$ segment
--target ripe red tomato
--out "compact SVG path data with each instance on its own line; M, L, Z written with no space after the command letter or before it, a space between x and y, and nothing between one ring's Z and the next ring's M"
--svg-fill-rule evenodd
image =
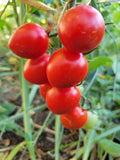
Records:
M48 47L48 36L46 32L40 25L33 23L28 23L24 24L18 28L17 29L12 35L9 40L8 45L9 47L13 52L14 53L20 57L25 58L32 59L36 58L40 56L44 53L45 53Z
M48 90L52 87L49 83L45 83L47 84L41 84L39 87L39 92L42 98L45 99L46 99L46 94Z
M76 87L64 88L59 88L53 87L47 91L46 98L46 103L49 110L56 114L64 114L69 112L70 111L79 103L81 95L80 96L80 92Z
M78 5L68 10L63 16L60 22L58 27L58 31L59 37L61 41L66 48L74 53L85 52L92 50L97 47L97 46L101 41L104 35L105 27L104 19L103 18L99 11L92 7L87 5Z
M73 109L73 110L66 114L60 115L60 119L61 123L65 128L70 129L79 129L80 128L86 123L87 119L87 111L82 110L79 106L78 106Z
M31 59L27 60L24 66L23 71L24 78L31 83L36 84L41 84L48 83L47 75L46 74L46 70L47 64L49 60L50 56L47 54L43 54L43 55L35 59Z
M72 54L64 48L61 48L52 54L52 55L47 66L47 75L49 82L52 86L54 86L58 88L65 88L73 86L77 84L84 79L87 73L88 68L88 64L86 59L85 58L82 53L76 54Z

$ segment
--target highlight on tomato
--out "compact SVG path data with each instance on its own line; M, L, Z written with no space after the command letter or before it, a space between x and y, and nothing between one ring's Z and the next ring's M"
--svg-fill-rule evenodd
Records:
M54 86L58 88L67 88L76 85L84 79L87 73L88 69L88 64L86 59L82 53L74 54L70 53L69 51L64 48L61 48L57 50L51 56L47 66L47 75L49 82L52 86Z
M61 19L58 27L58 31L59 37L64 46L65 47L70 51L74 53L75 53L84 52L82 53L88 52L96 48L101 41L104 35L105 29L105 23L103 18L100 12L91 6L85 5L79 5L70 9L65 13Z
M13 34L11 36L9 40L8 45L12 52L20 57L30 59L34 59L40 56L45 53L48 48L48 42L49 44L47 32L45 31L43 27L35 23L26 23L17 28Z

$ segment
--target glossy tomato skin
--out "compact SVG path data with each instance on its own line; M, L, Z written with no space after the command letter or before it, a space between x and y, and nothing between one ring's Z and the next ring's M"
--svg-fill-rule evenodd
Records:
M23 71L24 78L29 82L35 84L41 84L48 83L48 81L46 73L46 69L50 56L48 54L44 54L38 58L35 59L31 59L27 60L24 66Z
M98 121L98 116L97 112L95 112L87 111L88 117L88 118L85 124L82 128L86 130L88 130L93 129L96 125Z
M58 27L58 31L59 37L64 46L69 50L74 53L84 52L88 52L92 50L97 47L97 46L101 41L104 35L105 27L104 19L103 18L99 11L92 7L87 5L78 5L68 10L63 16L60 22Z
M53 87L47 91L46 98L46 103L49 110L56 114L64 114L69 112L70 111L79 103L81 95L80 96L80 92L76 87L64 88L59 88Z
M9 47L12 51L14 53L20 57L29 59L33 59L38 57L45 53L48 47L48 36L46 32L40 25L33 23L27 23L22 25L18 28L16 30L12 35L9 40L8 45Z
M49 83L44 83L46 84L41 84L39 87L39 92L42 98L45 99L46 99L46 94L48 90L52 87Z
M72 54L64 48L61 48L59 49L53 53L47 66L47 75L49 82L52 86L54 86L58 88L67 88L75 85L82 81L85 77L87 73L88 69L88 64L86 59L83 55L82 53L74 54Z
M79 106L76 106L73 110L66 114L60 115L60 119L61 123L65 128L70 129L78 129L80 128L86 123L87 119L87 111L82 110Z

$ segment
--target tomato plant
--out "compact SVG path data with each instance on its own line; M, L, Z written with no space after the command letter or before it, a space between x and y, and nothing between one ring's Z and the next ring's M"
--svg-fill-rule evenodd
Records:
M76 87L64 88L59 88L54 87L50 88L47 92L46 97L46 102L48 109L52 111L53 113L57 114L61 114L68 113L70 111L79 103L81 95L80 96L80 92Z
M65 88L73 86L77 84L82 81L85 77L87 73L88 68L88 64L86 59L83 55L82 53L77 54L75 55L71 53L64 48L61 48L59 49L53 53L51 57L47 66L47 76L50 84L53 86L60 88Z
M33 23L26 23L17 28L17 29L12 35L9 40L8 45L9 47L12 51L14 53L20 57L25 58L32 59L36 58L40 56L44 53L45 53L48 47L48 36L46 32L40 25Z
M46 99L46 95L47 91L51 88L51 85L48 83L44 84L41 84L39 87L39 92L42 98L45 99Z
M46 74L46 70L47 64L49 60L50 56L47 54L43 54L43 55L35 59L31 59L27 60L24 66L23 71L24 78L31 83L36 84L41 84L48 83L47 75Z
M93 129L96 125L98 121L98 116L97 112L93 112L89 111L86 113L88 113L88 117L87 121L83 127L82 128L86 130Z
M65 128L70 129L78 129L80 128L86 123L87 119L87 111L82 110L79 106L76 106L73 110L66 114L60 115L60 119L61 123Z
M97 47L97 46L101 41L104 35L105 27L104 20L102 16L99 12L99 11L92 7L87 5L78 5L80 6L76 6L68 10L63 16L59 24L58 31L60 40L66 48L74 53L85 52L87 52Z

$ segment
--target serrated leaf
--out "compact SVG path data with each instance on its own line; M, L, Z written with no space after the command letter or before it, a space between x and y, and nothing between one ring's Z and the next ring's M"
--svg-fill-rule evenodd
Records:
M92 71L104 65L105 66L107 66L111 64L112 62L112 60L108 57L98 57L96 58L90 62L88 64L88 72Z
M108 153L112 155L120 156L120 144L118 144L110 140L106 139L103 139L97 142L99 146L103 149Z

